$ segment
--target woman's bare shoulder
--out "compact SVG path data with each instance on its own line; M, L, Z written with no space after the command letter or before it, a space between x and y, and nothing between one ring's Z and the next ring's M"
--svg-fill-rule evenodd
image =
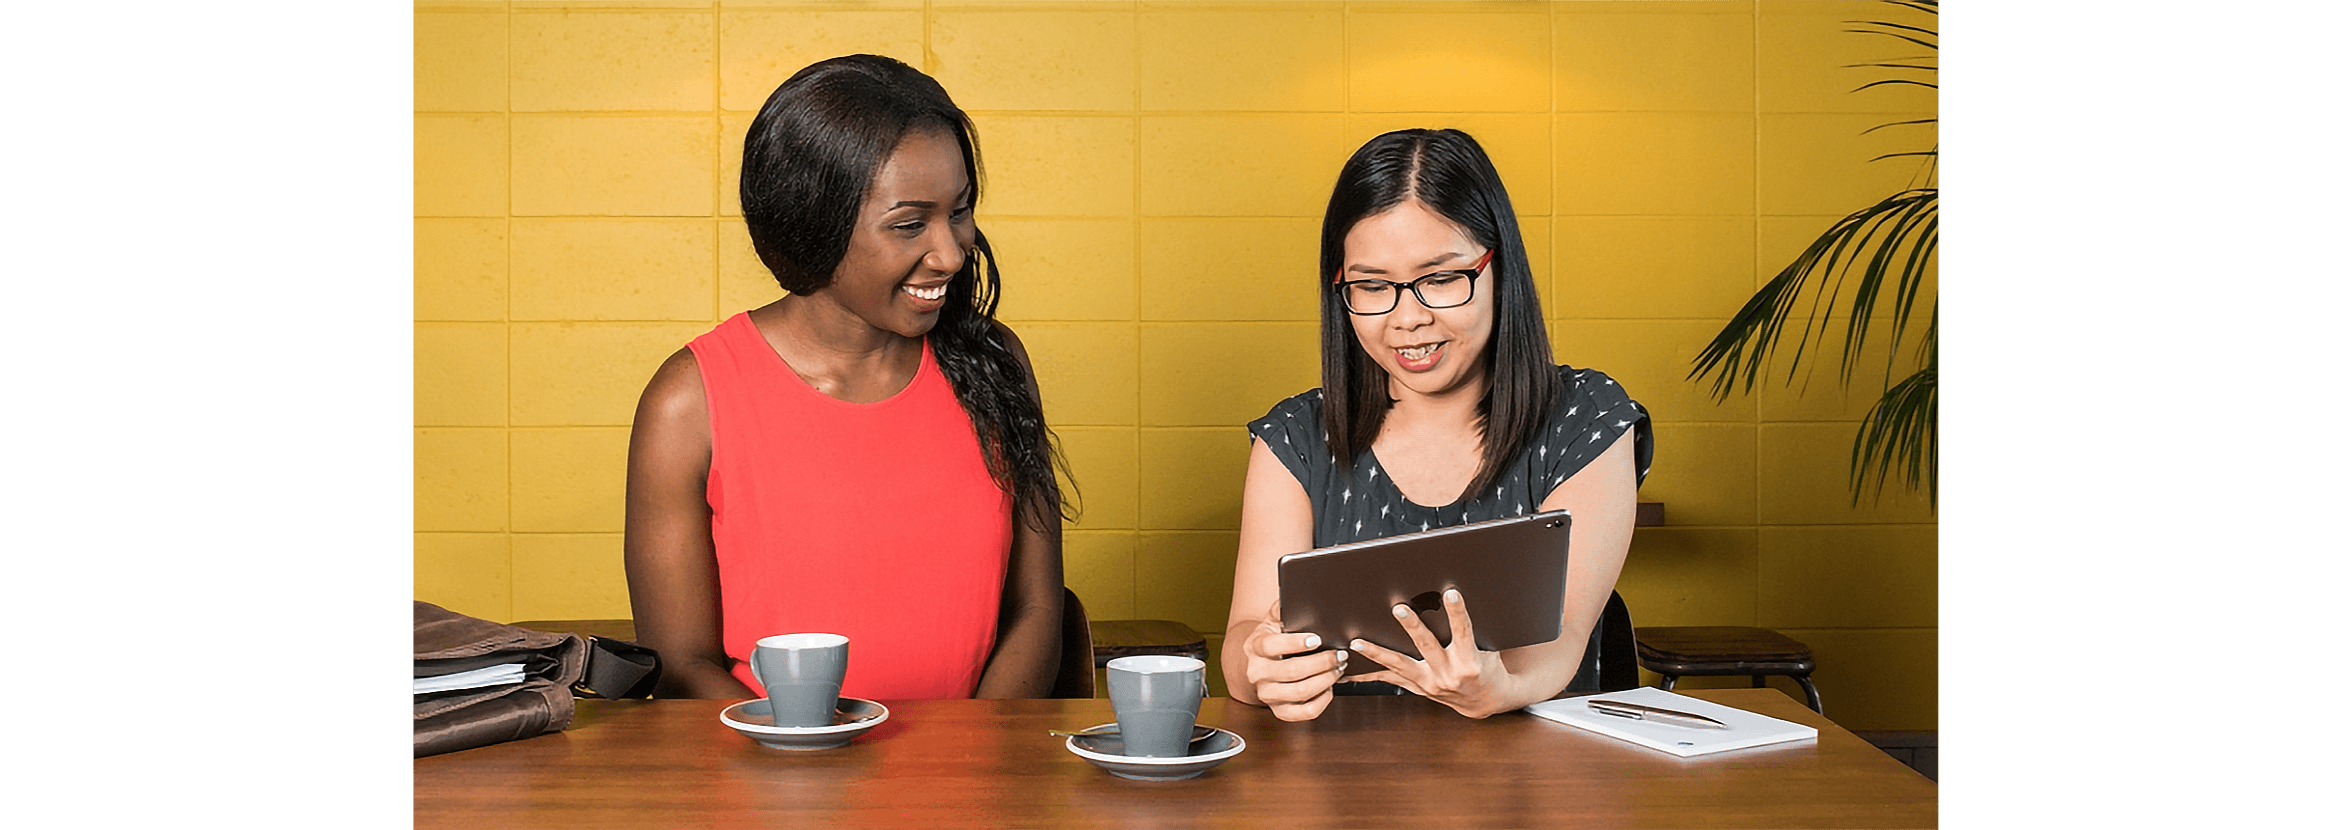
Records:
M666 424L677 424L681 421L698 424L707 421L707 408L702 379L697 360L690 348L682 347L671 355L656 369L639 402L636 421L641 425L650 421Z

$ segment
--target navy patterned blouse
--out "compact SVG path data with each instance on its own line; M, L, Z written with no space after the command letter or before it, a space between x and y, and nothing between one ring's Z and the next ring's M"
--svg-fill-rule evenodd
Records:
M1314 519L1313 545L1318 548L1535 512L1550 492L1587 465L1628 429L1635 430L1636 481L1645 480L1653 454L1652 428L1646 411L1613 380L1598 370L1559 366L1563 391L1538 437L1508 465L1492 490L1464 495L1449 505L1423 506L1409 501L1390 479L1368 447L1348 470L1339 470L1325 440L1321 418L1322 389L1314 389L1279 402L1265 416L1248 424L1249 433L1265 442L1308 493Z

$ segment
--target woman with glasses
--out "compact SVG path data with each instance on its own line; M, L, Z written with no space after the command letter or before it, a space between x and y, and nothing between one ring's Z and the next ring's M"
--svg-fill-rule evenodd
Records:
M773 303L736 315L672 355L653 376L637 410L630 442L624 549L638 638L664 657L659 696L739 699L761 696L747 661L759 638L786 632L846 634L853 654L841 693L860 698L1043 697L1050 689L1059 649L1062 579L1057 463L1027 356L1013 332L991 319L1000 280L989 243L973 222L981 179L971 122L934 80L894 59L858 54L814 63L771 94L747 131L740 184L742 211L754 250L787 294Z
M1323 387L1286 399L1253 423L1234 587L1222 659L1231 695L1293 721L1316 718L1337 694L1420 694L1476 719L1508 711L1576 687L1597 618L1612 592L1630 542L1637 489L1652 453L1648 415L1612 380L1597 370L1554 365L1534 282L1511 204L1494 167L1475 139L1454 129L1384 133L1363 146L1344 164L1326 212L1321 239ZM1496 652L1477 651L1470 637L1478 598L1448 591L1443 603L1453 640L1441 648L1422 621L1399 606L1399 624L1424 657L1418 660L1367 642L1321 643L1312 635L1282 633L1276 560L1287 553L1555 509L1573 514L1562 636L1553 642ZM1339 680L1358 661L1371 661L1376 671Z

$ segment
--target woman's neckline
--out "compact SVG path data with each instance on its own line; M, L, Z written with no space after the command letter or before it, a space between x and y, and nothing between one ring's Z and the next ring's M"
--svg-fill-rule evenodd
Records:
M887 395L872 401L855 401L837 397L821 390L797 369L775 346L747 311L742 316L754 337L799 388L821 399L846 407L875 407L889 404L907 396L931 367L935 360L927 337L917 338L919 353L915 369L901 386Z
M1395 495L1400 503L1422 511L1436 512L1450 509L1463 508L1465 502L1474 500L1468 481L1464 483L1462 492L1451 502L1435 506L1423 505L1402 491L1401 487L1396 484L1392 473L1388 471L1386 465L1378 456L1376 449L1366 447L1365 454L1368 458L1375 486L1383 487Z
M1370 457L1375 472L1374 479L1384 479L1386 488L1395 494L1402 503L1428 511L1438 511L1462 507L1465 502L1474 500L1471 488L1477 477L1473 470L1468 481L1463 482L1461 491L1450 501L1436 506L1424 505L1403 492L1385 461L1379 457L1377 449L1378 440L1376 436L1371 445L1365 447L1365 454ZM1395 408L1401 401L1391 399L1389 417L1394 417ZM1381 431L1385 433L1394 423L1384 424Z

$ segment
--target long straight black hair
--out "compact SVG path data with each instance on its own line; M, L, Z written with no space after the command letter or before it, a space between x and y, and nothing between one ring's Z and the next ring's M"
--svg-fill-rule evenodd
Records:
M1535 439L1561 390L1517 218L1496 169L1475 139L1459 130L1406 129L1383 134L1364 144L1342 167L1322 224L1318 281L1325 285L1321 306L1323 417L1328 448L1343 471L1372 446L1391 404L1388 374L1357 342L1341 292L1329 282L1345 265L1345 237L1358 222L1414 199L1467 231L1475 241L1493 251L1489 279L1496 305L1495 330L1482 357L1490 383L1478 406L1478 425L1483 445L1483 462L1464 493L1476 493L1493 484L1510 461Z
M961 150L974 206L979 200L982 177L972 123L935 80L896 59L873 55L852 55L820 61L800 70L770 95L746 134L740 189L742 211L755 251L786 292L804 293L826 287L846 253L858 212L878 171L909 132L935 129L953 136ZM926 336L938 365L973 424L993 480L1014 497L1016 518L1041 532L1058 532L1058 518L1075 516L1073 503L1062 499L1055 472L1068 481L1068 467L1029 387L1029 378L993 319L1000 292L1000 276L990 242L975 226L975 249L950 283L939 319Z

